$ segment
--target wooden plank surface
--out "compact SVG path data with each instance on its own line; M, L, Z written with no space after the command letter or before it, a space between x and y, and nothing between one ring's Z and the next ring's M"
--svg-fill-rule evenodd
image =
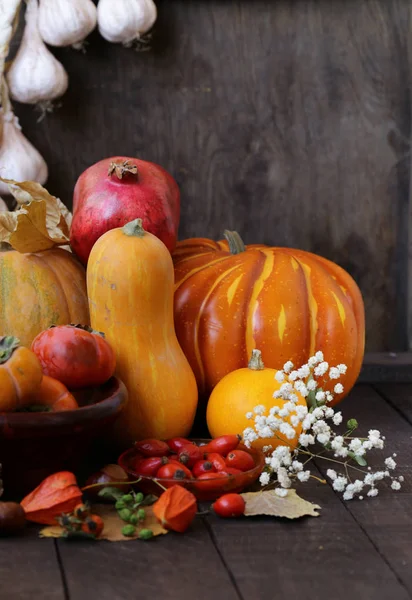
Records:
M263 517L238 520L224 520L212 515L198 519L193 528L183 535L169 534L148 542L97 543L39 540L35 529L31 527L24 538L0 539L0 599L87 600L91 595L106 600L151 599L158 596L168 599L193 598L201 600L240 600L251 598L274 600L285 597L326 599L387 600L405 600L412 597L412 516L411 512L412 432L410 416L405 409L412 400L412 386L399 385L378 387L379 393L370 386L358 385L341 406L345 418L356 416L361 426L360 433L376 427L387 437L387 450L381 454L382 459L395 452L406 480L400 493L384 489L377 498L362 501L342 502L329 486L315 482L301 486L299 493L304 497L321 505L321 517L304 519L294 522Z
M40 540L37 536L37 528L30 528L25 535L14 538L0 538L0 599L5 600L66 600L61 573L56 553L54 540Z
M176 177L182 192L181 237L200 235L221 238L223 228L237 229L246 241L295 246L322 254L347 268L359 283L365 299L367 320L367 350L407 350L406 287L408 225L410 112L408 44L412 6L408 0L309 0L305 2L294 0L196 0L159 0L152 50L141 53L105 42L96 32L90 37L86 55L68 48L52 50L69 72L70 86L60 108L39 123L32 107L15 105L25 134L45 156L51 170L47 187L69 205L75 180L86 167L102 158L119 154L137 156L163 164Z

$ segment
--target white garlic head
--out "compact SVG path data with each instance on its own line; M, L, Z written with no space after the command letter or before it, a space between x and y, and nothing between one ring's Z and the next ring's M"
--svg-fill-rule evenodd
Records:
M36 181L42 185L46 182L48 175L48 168L46 163L42 156L27 139L22 132L17 118L11 111L4 114L0 108L0 118L3 122L3 133L2 142L0 146L0 176L7 179L12 179L16 181ZM0 182L0 194L11 194L6 184Z
M137 40L152 28L157 18L157 11L155 3L151 0L99 0L97 7L97 19L99 31L103 38L112 43L117 43L130 44L133 40Z
M76 45L82 42L92 31L95 28L97 20L97 10L95 4L90 0L40 0L38 26L42 38L47 44L58 47L65 46Z
M7 79L11 97L20 102L30 104L37 104L53 100L63 95L68 88L68 76L63 66L46 47L40 35L38 28L38 7L37 0L28 0L26 12L26 23L20 47L7 74Z

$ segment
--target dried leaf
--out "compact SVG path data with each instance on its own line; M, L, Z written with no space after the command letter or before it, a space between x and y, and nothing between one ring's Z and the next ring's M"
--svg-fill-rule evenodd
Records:
M17 182L0 177L0 181L7 184L10 191L20 207L15 211L0 212L0 242L7 242L16 250L20 252L36 252L46 250L57 245L63 246L68 244L72 216L70 212L59 199L53 196L44 188L39 183L31 181Z
M317 510L322 507L305 500L298 496L295 490L289 489L286 497L279 497L274 490L241 494L246 503L245 512L245 516L267 515L292 519L299 518L305 516L319 516Z
M144 522L136 527L136 534L131 537L126 537L122 535L121 530L126 524L118 515L117 511L113 505L105 505L97 504L92 506L91 510L93 514L99 515L104 520L104 530L97 540L120 541L124 541L136 539L140 530L145 529L152 529L154 536L169 533L158 522L153 513L152 506L145 507L146 514L146 518ZM56 526L51 526L42 529L39 533L40 537L61 537L63 532L63 528Z

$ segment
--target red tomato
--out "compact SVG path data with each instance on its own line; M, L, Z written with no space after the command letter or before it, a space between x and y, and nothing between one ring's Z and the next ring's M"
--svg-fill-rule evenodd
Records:
M230 493L222 496L216 500L212 506L215 513L221 517L225 518L232 517L238 517L244 514L245 506L245 502L243 498L238 494L234 493Z
M166 479L192 479L192 474L189 469L182 464L170 462L168 464L161 466L156 475L157 478L161 479L165 478Z
M218 453L225 456L230 452L238 447L241 438L237 435L223 435L225 436L220 436L210 441L209 443L202 447L203 451L207 453Z
M169 462L167 457L149 457L136 460L132 466L133 471L140 476L145 476L154 477L158 471L161 467Z
M179 452L177 456L179 461L186 465L188 468L192 468L195 463L203 459L204 455L203 451L197 446L192 444L184 446Z
M252 469L256 466L253 458L248 452L241 450L234 450L228 454L226 458L226 462L227 466L236 469L238 469L244 472Z
M184 447L188 445L195 445L194 443L189 440L185 438L180 437L177 437L167 440L167 443L171 451L176 453Z
M197 478L204 474L214 473L217 471L216 470L212 463L208 461L204 460L198 460L194 465L192 469L193 476Z
M217 453L207 453L205 457L207 461L212 462L213 466L215 467L216 471L220 471L225 470L227 466L225 460L222 455L221 455Z
M139 452L145 456L150 457L158 457L167 456L170 452L168 445L163 441L155 439L148 439L135 442L134 446Z
M53 326L37 335L32 344L32 350L39 359L44 374L58 380L70 389L101 385L113 376L116 364L114 352L109 344L99 332L95 332L89 328L83 328L73 325L63 325L61 326Z

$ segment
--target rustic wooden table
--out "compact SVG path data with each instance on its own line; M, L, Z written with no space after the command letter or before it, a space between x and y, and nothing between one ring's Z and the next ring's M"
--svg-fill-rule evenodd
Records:
M240 520L223 520L213 516L200 517L190 531L182 535L171 533L148 542L130 541L122 543L100 542L93 543L38 539L36 527L30 528L23 537L0 540L0 599L5 600L80 600L94 598L101 600L142 600L156 597L166 599L221 600L293 598L317 600L380 599L401 600L412 597L412 499L410 477L412 466L412 384L383 384L378 386L358 385L341 407L346 418L355 416L364 429L377 428L387 437L387 455L396 451L400 474L406 476L402 491L393 492L385 487L377 498L361 501L343 502L329 486L316 483L301 488L300 495L322 505L321 516L293 521L264 518L244 518Z

